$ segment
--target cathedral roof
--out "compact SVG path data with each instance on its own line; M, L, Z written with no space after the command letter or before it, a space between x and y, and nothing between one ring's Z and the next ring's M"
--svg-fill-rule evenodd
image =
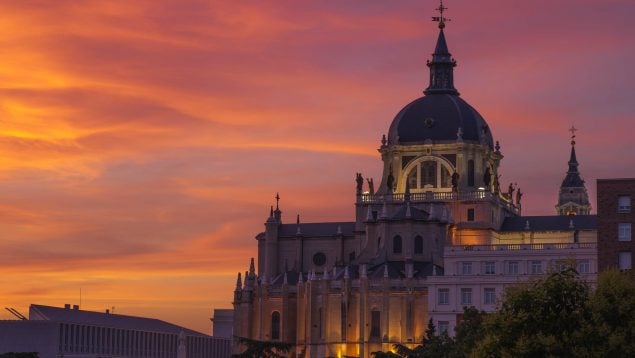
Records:
M556 231L579 230L597 230L597 215L577 215L573 216L557 215L552 216L528 216L506 217L500 230L502 232L506 232L527 231L527 223L529 223L529 230L534 231ZM573 223L573 228L571 228L571 220Z
M572 141L572 145L571 150L570 159L568 163L568 169L567 174L564 179L562 183L561 187L584 187L584 180L582 179L578 170L578 165L574 144L576 143Z
M405 106L397 115L390 126L388 138L391 144L421 144L429 141L433 143L456 142L459 137L464 141L480 143L493 148L493 138L490 130L486 122L478 112L458 95L444 94L431 94L417 99Z
M279 237L290 237L298 235L298 227L300 230L300 234L304 236L313 237L322 236L320 237L336 235L340 233L345 236L352 236L355 228L355 222L325 222L323 223L311 223L289 224L280 224L278 231Z
M460 97L454 86L453 75L453 68L457 65L449 52L443 29L441 27L432 60L427 63L430 70L430 84L424 92L424 96L413 101L404 107L397 115L390 126L388 138L390 144L418 144L428 142L436 143L453 142L460 140L479 143L493 147L493 138L488 126L484 119L476 110Z

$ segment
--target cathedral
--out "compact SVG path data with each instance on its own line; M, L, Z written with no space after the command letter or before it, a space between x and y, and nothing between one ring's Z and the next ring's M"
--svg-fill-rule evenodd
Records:
M568 259L576 259L580 269L592 281L596 272L597 231L584 182L579 173L573 138L568 171L560 189L559 201L554 216L522 216L522 191L512 184L501 188L499 166L504 155L485 119L461 97L454 85L454 69L457 65L448 48L444 31L445 21L441 5L438 36L432 57L428 60L429 82L423 96L406 105L395 116L378 146L384 171L378 185L360 173L356 177L354 220L349 222L302 223L299 219L284 221L278 198L264 224L264 231L257 235L258 256L256 261L252 258L248 271L238 275L234 296L234 336L266 341L279 341L293 344L292 357L369 357L372 352L390 350L395 343L413 346L420 344L430 319L442 330L451 334L465 306L475 306L485 310L494 310L496 300L507 286L540 274ZM241 346L235 341L234 352L241 352Z

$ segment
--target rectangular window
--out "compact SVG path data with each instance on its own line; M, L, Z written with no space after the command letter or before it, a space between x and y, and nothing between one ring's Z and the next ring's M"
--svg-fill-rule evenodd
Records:
M621 241L631 241L631 223L619 223L618 226L618 240Z
M488 305L492 305L495 304L496 298L495 288L484 288L484 304Z
M438 321L438 330L439 334L446 333L448 332L449 326L449 322L447 321Z
M579 260L577 264L577 269L578 273L590 273L590 262L587 260Z
M507 272L508 274L515 275L519 274L519 263L516 261L510 261L509 263L508 261Z
M370 338L372 338L376 339L380 338L380 311L376 311L374 310L372 311L371 312L371 325Z
M631 211L631 197L629 196L619 196L618 199L618 212L621 213L627 213Z
M488 261L484 263L484 274L487 275L494 275L495 273L495 262L493 261Z
M474 221L475 219L475 212L473 208L471 208L467 210L467 221Z
M472 289L470 288L461 288L461 304L464 305L471 305L472 303Z
M449 289L445 288L443 289L439 289L438 292L438 304L441 305L448 305L449 303Z
M462 274L465 275L471 275L472 273L472 262L462 262Z
M632 253L629 251L619 252L618 262L618 266L620 270L628 270L632 269Z
M530 270L531 274L542 274L542 262L540 261L531 261L530 266Z

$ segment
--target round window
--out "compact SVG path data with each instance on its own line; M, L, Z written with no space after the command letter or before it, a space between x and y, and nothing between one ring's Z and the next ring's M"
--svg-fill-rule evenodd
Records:
M313 255L313 263L317 266L321 266L325 264L326 262L326 255L323 253L319 252Z

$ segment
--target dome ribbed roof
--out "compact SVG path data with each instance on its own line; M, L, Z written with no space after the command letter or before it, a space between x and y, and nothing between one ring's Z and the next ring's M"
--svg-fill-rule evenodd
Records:
M462 140L466 142L475 142L493 147L493 138L487 123L475 109L457 95L447 94L431 94L415 100L404 107L397 115L390 126L388 138L391 144L414 144L423 143L429 140L434 143L453 142L457 141L459 131L461 127Z

